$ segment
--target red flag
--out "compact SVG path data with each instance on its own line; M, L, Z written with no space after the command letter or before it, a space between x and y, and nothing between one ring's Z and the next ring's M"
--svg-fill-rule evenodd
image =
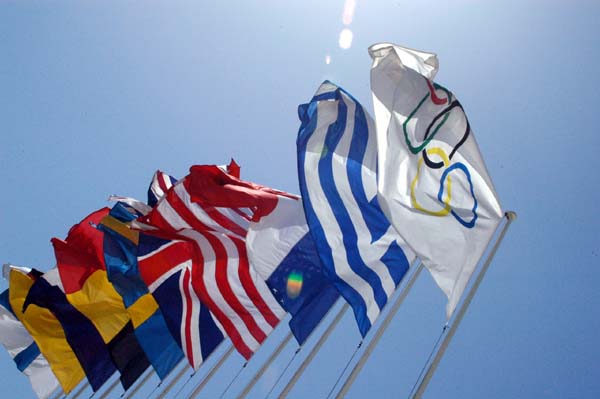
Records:
M185 240L193 243L192 285L197 294L219 321L231 339L235 347L245 358L249 358L278 323L285 313L273 296L266 284L249 264L245 244L245 238L249 220L257 220L271 211L277 203L276 191L241 180L212 165L208 166L192 166L190 174L173 186L158 203L149 214L138 219L137 227L150 233L171 239Z
M109 208L105 207L91 214L70 229L66 241L56 238L52 238L51 241L54 247L57 264L66 295L80 290L84 283L91 274L98 270L106 270L103 252L103 233L96 229L95 225L99 223L102 218L108 214Z

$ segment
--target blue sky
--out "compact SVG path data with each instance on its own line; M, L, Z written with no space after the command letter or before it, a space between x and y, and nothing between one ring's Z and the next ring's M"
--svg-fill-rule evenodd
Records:
M49 238L65 236L70 226L117 194L143 198L150 178L157 168L181 177L192 164L226 163L233 156L242 167L243 178L298 194L295 149L298 104L308 101L320 83L327 78L346 89L371 110L368 46L382 40L437 53L441 64L436 80L452 90L463 104L504 208L519 213L425 395L429 398L590 398L600 396L598 330L600 229L598 225L600 180L595 163L600 146L597 121L600 5L591 1L456 1L446 4L430 1L358 1L351 26L354 38L350 49L338 47L344 1L337 1L123 2L112 1L0 2L0 177L4 184L0 201L0 260L47 270L55 264ZM444 297L424 272L348 396L406 398L444 323ZM349 312L290 397L325 397L359 340L357 329ZM26 378L19 374L5 350L0 353L0 374L4 391L15 397L33 397ZM205 398L218 396L244 362L235 354L207 387ZM262 399L296 349L291 343L250 395ZM241 374L226 397L235 397L269 350L265 347ZM285 333L282 327L266 345L272 348Z

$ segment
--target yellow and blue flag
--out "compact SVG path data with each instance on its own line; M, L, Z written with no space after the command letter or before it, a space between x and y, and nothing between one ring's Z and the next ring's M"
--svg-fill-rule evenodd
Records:
M47 399L60 388L60 384L54 375L47 360L41 353L39 348L31 336L20 321L19 321L10 304L8 289L0 294L0 341L7 350L14 361L18 369L29 378L32 388L39 399Z
M72 347L60 322L53 312L47 308L31 304L24 309L24 305L29 293L37 278L31 269L9 266L7 270L9 282L9 302L14 313L30 334L49 364L54 374L60 383L61 387L66 394L70 393L86 375ZM48 273L53 274L56 270Z
M126 223L137 217L136 211L119 201L97 226L104 233L103 242L104 258L109 279L117 291L122 296L124 305L132 320L135 334L147 357L158 375L162 380L176 366L183 357L183 353L169 331L157 302L146 286L140 275L137 259L139 232L130 229Z
M106 350L112 362L120 372L121 383L126 390L150 365L134 334L134 327L122 299L108 279L103 254L103 233L95 227L108 212L108 208L103 208L91 214L79 223L72 227L65 241L56 238L52 239L59 273L66 297L70 304L88 319L96 329L101 338L97 348L100 352Z

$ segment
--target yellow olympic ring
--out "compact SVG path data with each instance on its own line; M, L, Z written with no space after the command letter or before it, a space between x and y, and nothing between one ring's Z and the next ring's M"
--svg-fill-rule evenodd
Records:
M411 197L412 205L418 210L433 216L445 216L449 214L451 210L450 202L451 200L451 179L448 175L447 182L447 195L444 201L444 208L438 211L433 211L426 209L420 205L417 201L415 193L415 187L418 180L421 168L424 161L423 155L421 156L418 162L416 175L411 183ZM427 155L438 155L442 160L445 167L449 166L450 162L449 158L442 148L436 147L434 148L426 149Z

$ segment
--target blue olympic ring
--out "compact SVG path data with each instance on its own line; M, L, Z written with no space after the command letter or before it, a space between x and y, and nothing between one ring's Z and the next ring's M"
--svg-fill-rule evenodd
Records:
M470 186L470 190L474 203L472 210L473 218L468 222L463 219L453 210L451 210L452 215L464 226L468 228L473 228L478 217L476 212L478 204L477 200L474 193L474 189L470 173L465 165L461 162L457 162L448 167L443 173L440 182L440 188L438 194L438 199L441 203L445 203L443 201L444 183L449 173L456 169L460 169L466 176Z

